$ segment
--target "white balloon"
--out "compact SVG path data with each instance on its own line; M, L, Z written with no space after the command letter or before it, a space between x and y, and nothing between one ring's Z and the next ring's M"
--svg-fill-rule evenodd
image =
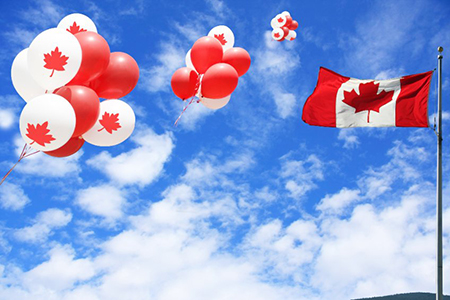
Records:
M20 118L20 131L25 142L35 149L42 151L50 151L55 150L63 146L71 138L75 128L76 122L76 118L74 110L71 104L64 98L58 95L52 94L44 94L33 99L28 102L22 111Z
M288 11L284 11L280 14L287 16L290 16L290 13Z
M74 34L78 32L85 31L89 31L96 32L97 34L97 29L93 21L88 17L82 14L76 13L67 16L62 19L59 23L57 27L58 28L65 30Z
M282 27L286 24L287 20L286 16L282 14L278 14L274 19L275 20L274 23L275 23L273 27L272 25L273 28L278 28Z
M229 49L233 47L235 42L235 38L233 33L230 28L224 25L219 25L210 30L208 34L208 36L214 37L218 39L221 42L222 46L224 52Z
M116 99L102 101L100 104L100 112L98 120L93 127L82 136L85 141L96 146L113 146L119 144L127 139L133 132L135 125L135 115L131 107L126 102Z
M197 72L198 73L194 66L193 65L191 58L191 48L187 53L185 57L185 59L186 67L190 68Z
M28 48L21 51L15 58L12 65L11 72L11 77L13 85L19 95L27 102L32 99L38 96L46 93L46 90L37 83L33 78L29 72L28 67L27 58Z
M286 37L287 40L291 41L295 39L296 39L297 35L297 34L294 30L290 30L288 35Z
M273 18L271 21L271 27L274 29L281 27L278 25L278 22L276 18Z
M77 39L73 34L58 28L53 28L45 31L38 35L32 42L28 50L27 58L29 71L32 76L39 85L46 89L53 90L66 84L75 77L80 67L82 56L82 52L81 47Z
M201 98L200 104L201 103L208 108L214 110L222 108L227 105L231 97L231 95L228 96L220 99Z
M272 31L272 38L277 41L279 41L283 39L284 33L283 29L281 28L277 28Z

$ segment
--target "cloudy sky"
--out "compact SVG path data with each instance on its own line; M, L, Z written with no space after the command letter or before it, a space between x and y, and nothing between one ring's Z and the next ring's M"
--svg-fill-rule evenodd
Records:
M23 160L0 187L0 299L43 300L116 300L231 299L240 300L347 299L408 292L435 292L435 226L436 136L431 128L374 128L340 129L309 126L301 121L302 106L315 87L320 65L350 77L384 79L429 71L436 67L437 46L444 46L444 249L445 294L450 293L450 177L450 142L450 63L450 3L444 0L414 1L305 1L287 0L270 2L205 0L187 1L110 1L65 1L37 0L33 1L3 1L0 5L0 149L0 170L4 175L16 161L24 144L19 131L19 117L25 103L13 88L10 75L12 60L40 32L56 26L63 17L74 12L85 14L93 20L113 51L125 52L134 57L141 69L138 86L123 100L132 106L137 116L136 129L127 141L117 146L103 148L87 144L76 154L67 158L54 158L41 153ZM185 55L195 41L217 25L226 25L234 31L235 46L245 48L253 58L250 70L242 77L227 106L215 112L195 103L188 108L177 126L173 125L184 105L171 91L170 78L175 70L185 65ZM270 37L272 18L286 9L299 24L296 41L274 42ZM430 124L435 123L437 78L433 75L429 103Z

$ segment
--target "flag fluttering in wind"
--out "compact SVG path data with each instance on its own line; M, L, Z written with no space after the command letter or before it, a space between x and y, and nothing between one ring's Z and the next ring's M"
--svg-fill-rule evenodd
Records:
M343 76L321 66L319 73L318 81L315 89L304 105L302 119L309 125L344 128L349 127L428 127L428 97L432 71L385 80L362 80Z

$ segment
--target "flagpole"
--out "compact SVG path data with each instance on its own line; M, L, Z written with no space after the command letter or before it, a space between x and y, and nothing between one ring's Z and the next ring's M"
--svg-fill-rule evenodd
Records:
M443 228L442 215L442 140L443 142L442 133L442 67L442 63L443 55L442 57L443 47L438 47L439 54L437 58L438 58L438 110L437 114L438 124L437 138L438 136L437 155L437 207L436 211L437 217L437 283L436 300L443 300L443 247L442 238L443 234L442 232Z

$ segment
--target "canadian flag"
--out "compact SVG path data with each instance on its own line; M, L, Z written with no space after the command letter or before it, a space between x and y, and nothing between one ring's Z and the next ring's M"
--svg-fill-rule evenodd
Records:
M316 87L312 95L306 100L303 110L302 118L305 123L316 126L335 127L343 128L348 127L428 127L428 97L432 71L386 80L361 80L343 76L321 66Z

